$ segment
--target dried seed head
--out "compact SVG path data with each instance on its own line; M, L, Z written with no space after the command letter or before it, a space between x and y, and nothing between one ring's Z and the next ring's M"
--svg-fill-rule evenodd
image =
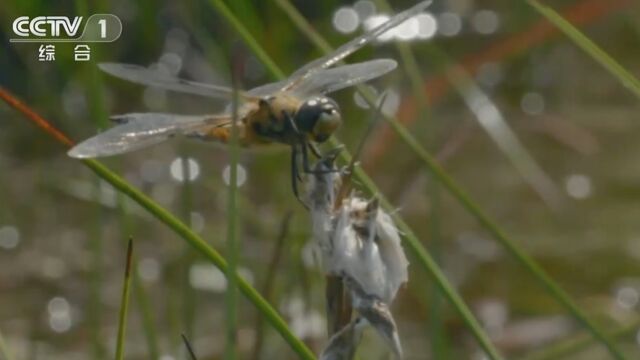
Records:
M332 274L345 274L359 283L367 294L374 296L387 303L391 303L401 285L407 281L407 270L408 262L401 246L398 232L390 218L378 205L376 200L368 202L358 197L352 196L345 200L335 216L333 234L329 236L331 253L325 254L325 270Z
M353 359L357 347L361 340L363 330L367 323L363 318L357 317L330 338L328 344L322 352L319 360L349 360Z
M391 218L379 205L376 199L368 201L361 197L352 194L343 199L336 199L341 180L335 169L333 155L319 161L315 166L308 182L308 196L312 220L314 240L322 254L322 264L326 274L341 277L351 296L351 303L361 319L360 324L370 324L384 340L397 357L402 358L402 350L396 325L388 306L394 299L400 286L408 280L407 270L408 262L400 243L400 235ZM360 330L356 331L356 322L351 322L333 336L320 358L326 360L351 359L360 338Z
M359 315L365 319L376 331L383 339L387 345L398 358L402 358L402 348L396 324L387 304L375 296L369 295L365 289L354 279L344 274L343 279L347 288L351 291L353 307L358 311Z

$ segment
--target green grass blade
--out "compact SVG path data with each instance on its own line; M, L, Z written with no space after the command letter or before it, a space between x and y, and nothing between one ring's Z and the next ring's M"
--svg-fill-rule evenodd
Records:
M123 288L121 298L117 339L115 357L116 360L122 360L124 357L124 346L127 322L127 318L129 303L129 299L131 280L131 274L133 246L133 241L130 237L127 248L126 265L124 276Z
M403 238L411 251L418 260L419 264L432 276L439 289L451 304L458 312L469 329L487 355L492 359L500 359L502 358L497 350L491 342L488 336L484 331L467 305L449 281L437 263L424 247L418 238L409 226L399 215L395 208L381 193L373 181L361 168L357 167L354 174L356 178L371 195L377 196L381 204L390 214L398 228L403 235ZM351 161L351 155L346 151L342 151L341 156L343 160L347 163ZM337 141L333 141L336 146L339 145Z
M187 336L185 334L181 334L185 347L186 348L191 360L197 360L197 357L193 348L189 341Z
M544 5L536 0L524 0L531 6L572 40L575 44L581 48L596 61L599 63L623 85L635 95L640 98L640 81L609 55L596 44L549 6Z
M169 212L153 201L139 190L129 184L123 179L95 160L83 160L82 162L98 175L113 186L117 190L125 194L174 231L199 253L209 260L224 273L228 275L228 266L226 260L214 249L185 224L179 220ZM315 359L315 357L305 344L293 335L286 323L273 307L245 280L238 276L238 287L242 292L256 307L265 317L270 324L278 331L296 353L303 359Z
M228 269L226 260L214 249L184 223L139 190L131 185L118 175L110 170L97 160L93 159L80 160L85 165L97 175L111 185L118 191L127 196L160 221L169 227L181 238L228 276ZM247 298L280 334L301 359L315 359L314 355L305 344L292 333L287 324L273 307L245 280L241 277L236 275L238 279L238 287ZM50 136L68 148L73 147L73 142L63 133L25 104L19 100L4 88L0 87L0 98L13 108L21 113Z
M499 108L465 70L461 65L448 65L452 62L445 53L433 44L428 44L426 48L430 51L431 58L445 68L445 74L466 105L473 114L479 124L484 130L524 180L552 210L556 210L560 208L561 193L556 185L530 153L507 122Z
M228 21L229 21L234 28L245 41L245 42L256 56L267 68L268 72L274 80L285 78L285 75L253 37L249 31L231 11L222 0L209 0L209 3ZM247 41L247 39L251 39L251 41Z
M408 226L397 214L397 212L393 212L393 217L400 230L404 233L404 237L410 248L419 260L420 264L432 275L440 288L448 299L458 311L480 345L491 359L501 359L501 357L467 306L446 278L444 274L437 264L424 248L418 239ZM256 55L261 61L265 55L269 61L264 63L272 74L278 78L282 78L283 73L268 56L253 37L235 17L229 10L222 13L232 26L236 29L243 39L252 50L256 51ZM356 168L355 175L369 192L376 194L385 208L389 210L393 210L393 206L383 197L374 183L360 168ZM347 151L342 151L341 156L347 163L351 161L351 157ZM338 147L339 143L333 138L332 145ZM217 3L217 0L211 0L212 3Z
M175 277L179 282L178 286L183 289L178 293L181 298L181 307L180 311L182 316L182 330L187 337L191 337L193 333L197 310L196 291L191 285L189 281L189 273L195 254L188 248L184 248L179 263L179 277ZM189 163L189 157L184 149L180 149L181 168L183 181L181 185L181 204L180 209L182 220L191 225L192 197L192 190L191 173Z
M552 8L542 4L536 0L524 0L550 22L571 39L575 44L581 48L598 63L599 63L625 87L635 95L640 98L640 81L603 50ZM624 358L620 350L616 348L606 335L598 330L600 337L595 332L596 337L600 338L614 357L620 360Z
M102 218L104 214L99 204L101 192L99 179L95 179L93 192L96 200L96 206L93 212L93 220L87 223L89 235L89 244L91 259L90 280L89 284L90 300L88 314L93 355L96 360L105 359L105 346L101 335L102 317L104 310L101 293L105 277L104 273L103 248ZM108 115L104 101L104 93L101 81L101 76L94 60L96 58L100 58L100 47L95 46L92 50L92 57L90 61L84 64L74 64L74 68L79 65L79 76L87 89L88 111L98 130L103 130L109 126ZM90 8L87 0L75 0L75 11L80 15L86 16L94 10L96 4L92 4L94 8Z
M140 313L143 330L147 344L148 356L151 359L159 359L160 355L154 319L153 318L154 313L153 308L149 300L149 297L140 278L139 274L137 274L136 269L134 269L133 280L133 290Z
M436 284L432 284L427 291L429 302L429 323L428 323L430 348L433 359L445 359L450 357L449 344L444 322L444 298ZM419 121L427 123L430 117L430 109L428 105L423 83L424 77L409 43L397 41L395 45L400 56L401 63L410 82L411 90L417 105ZM428 248L436 263L440 264L440 251L442 240L440 229L440 213L442 209L440 202L441 186L429 173L429 179L426 190L431 202ZM436 131L429 131L426 141L433 149L437 145ZM392 11L388 1L383 0L376 2L382 5L382 11ZM430 121L431 128L435 129L435 123Z
M461 204L484 228L488 230L511 255L546 288L550 295L560 303L584 326L598 339L606 346L614 357L620 359L624 358L613 342L597 325L593 323L564 290L510 237L496 224L486 214L446 172L429 152L427 152L407 130L395 120L388 119L392 127L405 143L418 156L425 166L431 170L434 175Z
M227 197L227 255L229 276L227 277L226 302L226 336L225 359L230 360L235 360L237 357L237 346L236 342L238 322L237 315L237 282L235 274L237 273L239 248L238 241L238 219L239 221L237 198L238 189L237 178L237 168L239 155L238 138L238 128L237 124L238 118L238 69L234 68L231 71L233 75L233 94L231 106L232 112L232 122L228 153L230 170Z
M289 228L293 215L293 211L288 211L284 217L280 225L280 229L277 237L275 241L275 246L267 267L264 282L261 288L261 292L267 301L272 301L274 290L276 283L276 276L282 256L284 256L285 244L289 234ZM255 339L250 359L256 360L260 360L262 355L262 348L265 340L264 331L264 318L257 316L254 323Z
M494 223L490 219L452 179L437 162L433 156L423 148L415 138L395 119L387 119L392 127L401 138L422 161L425 165L434 175L463 206L469 212L501 243L516 260L540 282L554 298L558 301L599 340L606 346L614 357L623 358L620 352L608 336L583 313L566 292L530 257L524 251L517 243L507 236L505 232ZM443 290L452 290L441 285L449 285L445 277L440 278L436 275L440 270L415 236L407 231L407 241L411 247L418 255L422 262L432 273ZM454 292L450 293L444 292L447 297L460 312L467 307L460 298L460 303L453 302L458 295ZM487 349L494 349L490 342L483 343L487 336L479 329L480 333L474 334L485 350L491 354ZM396 215L396 221L402 231L410 230L401 218ZM317 46L326 51L330 49L325 40ZM471 316L472 320L464 318L471 330L475 329L471 325L476 320ZM375 189L374 183L368 180L367 188L371 190ZM302 33L314 30L310 27L300 27ZM357 175L365 177L364 171L356 171ZM388 202L382 201L387 206L391 206ZM276 0L280 4L286 0ZM289 7L289 12L292 8L296 12L294 7ZM298 20L303 18L299 15ZM367 181L360 179L363 183ZM472 316L470 312L466 315ZM318 34L317 38L321 38Z
M155 322L153 316L154 310L149 301L149 297L143 284L136 267L134 268L132 275L133 297L134 295L140 313L142 326L147 345L148 355L149 359L159 359L160 355L159 350ZM134 233L134 223L128 210L126 200L122 193L117 193L117 199L116 206L120 216L121 230L124 239Z

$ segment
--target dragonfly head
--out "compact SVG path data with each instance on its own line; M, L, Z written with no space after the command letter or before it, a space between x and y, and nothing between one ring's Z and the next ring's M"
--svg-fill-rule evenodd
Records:
M315 97L309 99L304 102L297 112L296 116L296 120L299 130L310 135L313 141L320 143L326 141L341 124L341 115L337 103L331 99L326 97Z

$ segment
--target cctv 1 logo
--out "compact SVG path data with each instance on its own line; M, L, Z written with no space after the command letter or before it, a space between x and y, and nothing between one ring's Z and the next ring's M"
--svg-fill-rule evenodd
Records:
M17 37L11 38L10 42L112 42L117 40L120 36L122 32L122 23L116 15L110 14L94 14L89 17L83 25L83 17L77 16L72 18L64 16L38 16L34 17L24 16L19 17L14 20L12 28L14 33Z

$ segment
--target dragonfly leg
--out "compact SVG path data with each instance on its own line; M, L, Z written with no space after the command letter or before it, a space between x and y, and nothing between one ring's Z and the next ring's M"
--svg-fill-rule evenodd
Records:
M304 141L301 145L302 159L302 163L304 172L308 174L315 174L315 173L310 167L309 160L308 149L307 145L310 143Z
M317 158L322 158L322 155L320 151L317 146L313 143L311 142L307 142L307 145L312 152L316 157Z
M282 112L282 116L286 119L289 124L297 137L301 139L304 139L304 135L298 128L292 116L288 112L283 110Z
M309 142L307 142L302 144L302 159L303 171L308 174L320 175L332 173L337 173L341 171L336 168L327 169L325 170L311 169L309 161L308 150L309 149L316 154L317 148L313 148ZM318 151L317 155L321 162L324 158L331 158L333 162L343 147L339 147L335 149L330 151L327 155L323 156Z
M296 147L292 147L291 156L291 180L292 190L296 198L299 199L298 183L298 179L297 158L297 152Z
M292 146L291 159L291 174L292 190L296 198L305 208L309 209L309 207L301 198L299 192L298 185L298 181L302 182L302 179L299 172L297 159L298 157L298 149L297 145Z

